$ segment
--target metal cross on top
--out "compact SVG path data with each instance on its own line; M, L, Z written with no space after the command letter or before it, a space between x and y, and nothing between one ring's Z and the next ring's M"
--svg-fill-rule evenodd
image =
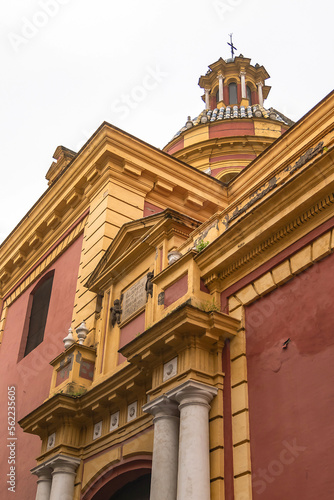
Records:
M229 33L230 39L230 44L228 41L227 44L231 47L231 51L232 59L234 58L234 50L237 50L236 46L235 48L232 41L232 37L233 33L231 33L230 35Z

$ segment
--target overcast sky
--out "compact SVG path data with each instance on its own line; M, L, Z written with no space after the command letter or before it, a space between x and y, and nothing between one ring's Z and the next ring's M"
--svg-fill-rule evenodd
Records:
M328 0L110 0L12 0L1 3L0 12L2 41L1 46L2 77L0 82L1 158L1 192L0 243L7 236L47 187L45 176L52 162L52 156L57 146L62 145L77 151L105 120L161 149L184 124L189 114L193 118L204 108L197 80L217 58L229 58L228 34L232 32L237 55L242 54L265 67L271 77L266 83L273 87L265 104L266 108L272 106L296 121L333 89L333 3Z

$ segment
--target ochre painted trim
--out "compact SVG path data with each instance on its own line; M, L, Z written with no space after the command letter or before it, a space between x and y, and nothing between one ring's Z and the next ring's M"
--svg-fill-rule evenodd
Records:
M228 297L232 296L236 292L264 274L273 267L283 262L288 257L292 255L309 243L330 229L334 228L334 217L333 217L310 232L291 245L261 266L225 290L221 294L221 309L224 313L228 311Z

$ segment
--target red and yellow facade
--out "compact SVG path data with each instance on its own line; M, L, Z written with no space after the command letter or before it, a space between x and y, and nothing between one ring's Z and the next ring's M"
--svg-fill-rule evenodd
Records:
M17 387L18 401L17 493L23 498L35 498L37 477L37 498L111 499L132 497L134 490L144 498L172 500L255 500L263 498L329 498L334 484L328 465L333 459L331 408L333 404L331 377L333 346L330 320L334 245L333 94L328 96L290 129L272 116L225 119L191 125L166 147L168 152L182 139L184 144L171 154L157 150L105 122L77 155L65 148L56 148L57 161L48 172L49 188L0 248L1 268L1 376L5 385ZM228 109L228 85L235 82L241 99L238 108L247 107L247 94L255 103L259 80L263 99L269 90L263 83L268 76L263 67L254 67L242 56L233 62L217 61L199 83L206 91L208 106ZM28 304L36 284L53 272L53 285L43 342L24 357ZM220 149L224 158L218 168L240 169L240 173L227 184L203 172ZM75 335L64 350L63 339L71 325ZM254 158L231 158L231 149L237 156L254 154Z

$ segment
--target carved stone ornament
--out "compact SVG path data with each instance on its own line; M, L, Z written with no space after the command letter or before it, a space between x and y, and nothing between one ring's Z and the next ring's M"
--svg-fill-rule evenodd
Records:
M116 299L114 302L114 304L111 308L110 310L111 312L111 321L112 327L114 327L116 323L120 325L121 319L122 310L121 305L121 301L120 299Z
M170 251L167 256L168 260L168 265L170 265L177 261L178 260L182 257L182 254L180 252L176 251Z
M111 413L110 420L110 431L112 431L118 428L119 426L119 418L120 412L118 411L112 414Z
M146 301L147 301L149 296L153 297L153 283L150 281L152 280L154 276L154 272L153 271L147 273L147 279L145 287L146 293Z
M165 293L163 292L161 292L158 296L158 305L164 305L164 297Z
M97 439L98 438L102 435L102 420L94 425L93 434L93 440Z
M169 379L177 374L177 357L176 357L164 364L163 369L163 381L165 381Z
M127 420L128 422L136 418L137 416L137 401L136 401L128 405L128 409Z
M47 445L47 450L48 450L54 447L55 445L56 435L55 431L54 433L48 436Z

